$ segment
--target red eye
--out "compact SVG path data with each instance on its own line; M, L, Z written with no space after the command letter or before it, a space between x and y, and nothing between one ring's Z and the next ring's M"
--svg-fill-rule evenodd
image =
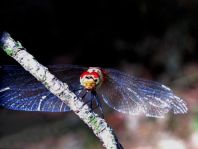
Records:
M90 75L90 73L86 71L85 71L81 74L80 78L83 78L85 76Z
M85 71L81 74L80 78L82 78L88 75L92 75L94 79L95 78L99 78L101 76L96 72L91 72Z
M94 78L99 78L101 76L96 72L91 72L90 75L93 75Z

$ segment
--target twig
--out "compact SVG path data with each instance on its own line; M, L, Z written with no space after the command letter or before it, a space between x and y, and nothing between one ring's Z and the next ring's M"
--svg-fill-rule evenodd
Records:
M14 39L12 39L8 33L3 33L1 39L2 48L8 55L12 57L19 63L23 66L25 70L29 71L36 79L44 84L47 89L55 95L71 109L77 115L91 128L96 136L103 142L103 146L107 148L108 149L121 149L123 148L114 134L112 129L108 126L104 119L103 119L93 112L91 112L91 109L80 100L78 100L75 94L68 89L68 84L64 83L57 79L54 75L49 72L47 68L40 64L38 62L32 55L28 53L24 47L18 42L14 41Z

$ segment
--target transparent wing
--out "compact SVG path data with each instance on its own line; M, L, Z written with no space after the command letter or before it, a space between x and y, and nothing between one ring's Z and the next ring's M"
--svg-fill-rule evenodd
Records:
M122 73L116 70L112 69L107 69L107 75L108 75L107 79L103 84L99 90L100 93L107 104L114 109L120 112L134 115L138 114L143 113L147 116L154 117L162 117L171 110L175 113L173 114L185 113L187 112L187 108L185 102L180 98L175 95L174 94L171 89L159 83L147 80L142 79Z
M17 110L30 111L34 111L57 112L65 112L71 110L63 102L47 90L43 84L42 84L38 81L30 74L21 67L19 66L2 66L0 69L0 106L2 106L8 109ZM71 88L78 88L79 86L79 78L80 74L84 69L84 68L72 65L53 65L55 66L50 66L48 67L51 72L61 80L67 83L68 83Z

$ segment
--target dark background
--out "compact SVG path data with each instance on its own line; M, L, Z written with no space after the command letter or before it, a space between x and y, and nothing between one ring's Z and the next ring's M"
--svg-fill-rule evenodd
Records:
M197 81L198 83L198 52L197 48L198 32L198 2L195 0L135 0L110 1L106 0L94 1L71 1L39 0L2 0L0 3L0 31L8 31L14 39L20 41L25 48L41 63L45 65L52 64L76 64L86 66L95 66L116 68L129 73L133 73L139 76L160 81L173 87L182 96L186 98L190 105L197 106L198 88ZM28 140L24 141L25 136L30 133L33 127L38 131L36 135L44 134L44 140L50 136L41 131L49 123L49 129L56 127L63 128L65 120L74 117L74 122L76 127L68 126L68 128L75 129L79 123L79 128L76 130L78 135L74 137L84 134L87 129L74 115L66 114L55 114L16 112L1 109L0 134L0 145L10 147L8 144L14 140L13 146L24 147L24 143L28 147L33 144L42 144L42 139ZM0 55L0 65L5 64L18 64L1 50ZM115 129L125 126L128 121L114 115L118 119L123 122L114 126L115 120L111 120L112 114L109 114L110 120ZM186 138L179 134L184 139L186 144L191 135L191 127L185 132ZM69 139L74 133L60 130L58 137L68 134ZM126 134L122 132L126 138L122 140L125 146L130 146L130 140ZM171 121L166 123L168 131L172 124L179 124ZM22 134L22 139L15 140L20 137L22 130L27 131L27 134ZM92 148L91 144L89 140L83 145ZM190 126L192 122L185 119L187 124L182 127ZM131 143L133 147L138 144L138 139ZM189 117L195 118L196 113L192 113ZM97 140L93 140L93 144L96 144ZM51 144L61 144L56 142ZM38 125L40 129L36 129ZM149 126L141 126L145 128ZM174 133L178 133L177 129ZM131 140L134 140L133 136ZM49 148L50 145L45 148Z
M66 3L49 0L38 1L28 0L15 0L11 1L7 1L1 1L0 10L1 19L0 26L1 31L8 31L15 39L20 41L29 52L36 56L39 61L45 64L50 64L59 57L66 57L67 60L62 59L61 63L72 63L82 65L106 66L110 67L117 66L123 61L131 63L139 63L144 65L151 70L159 68L162 72L166 64L171 58L174 51L179 58L181 64L188 62L197 61L198 55L196 48L198 17L196 1L178 0L158 0L148 1L144 0L104 1L71 1ZM1 63L13 63L10 59L1 54ZM164 54L166 59L162 59L154 62L154 57L160 56Z

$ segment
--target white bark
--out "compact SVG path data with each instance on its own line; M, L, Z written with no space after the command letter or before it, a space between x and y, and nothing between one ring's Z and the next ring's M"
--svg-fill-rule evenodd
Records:
M49 72L47 68L42 65L30 54L23 48L19 42L15 42L10 36L8 33L4 33L1 39L2 45L3 50L10 56L12 57L19 63L23 66L25 70L29 71L34 77L45 85L48 90L49 90L55 95L60 98L60 100L69 106L71 110L75 112L75 114L79 116L93 131L96 136L103 142L103 146L107 148L108 149L115 149L122 148L118 145L119 143L114 135L112 130L107 124L104 119L103 119L93 112L90 112L91 109L80 100L78 100L75 94L68 89L68 84L64 83L57 79L54 75Z

